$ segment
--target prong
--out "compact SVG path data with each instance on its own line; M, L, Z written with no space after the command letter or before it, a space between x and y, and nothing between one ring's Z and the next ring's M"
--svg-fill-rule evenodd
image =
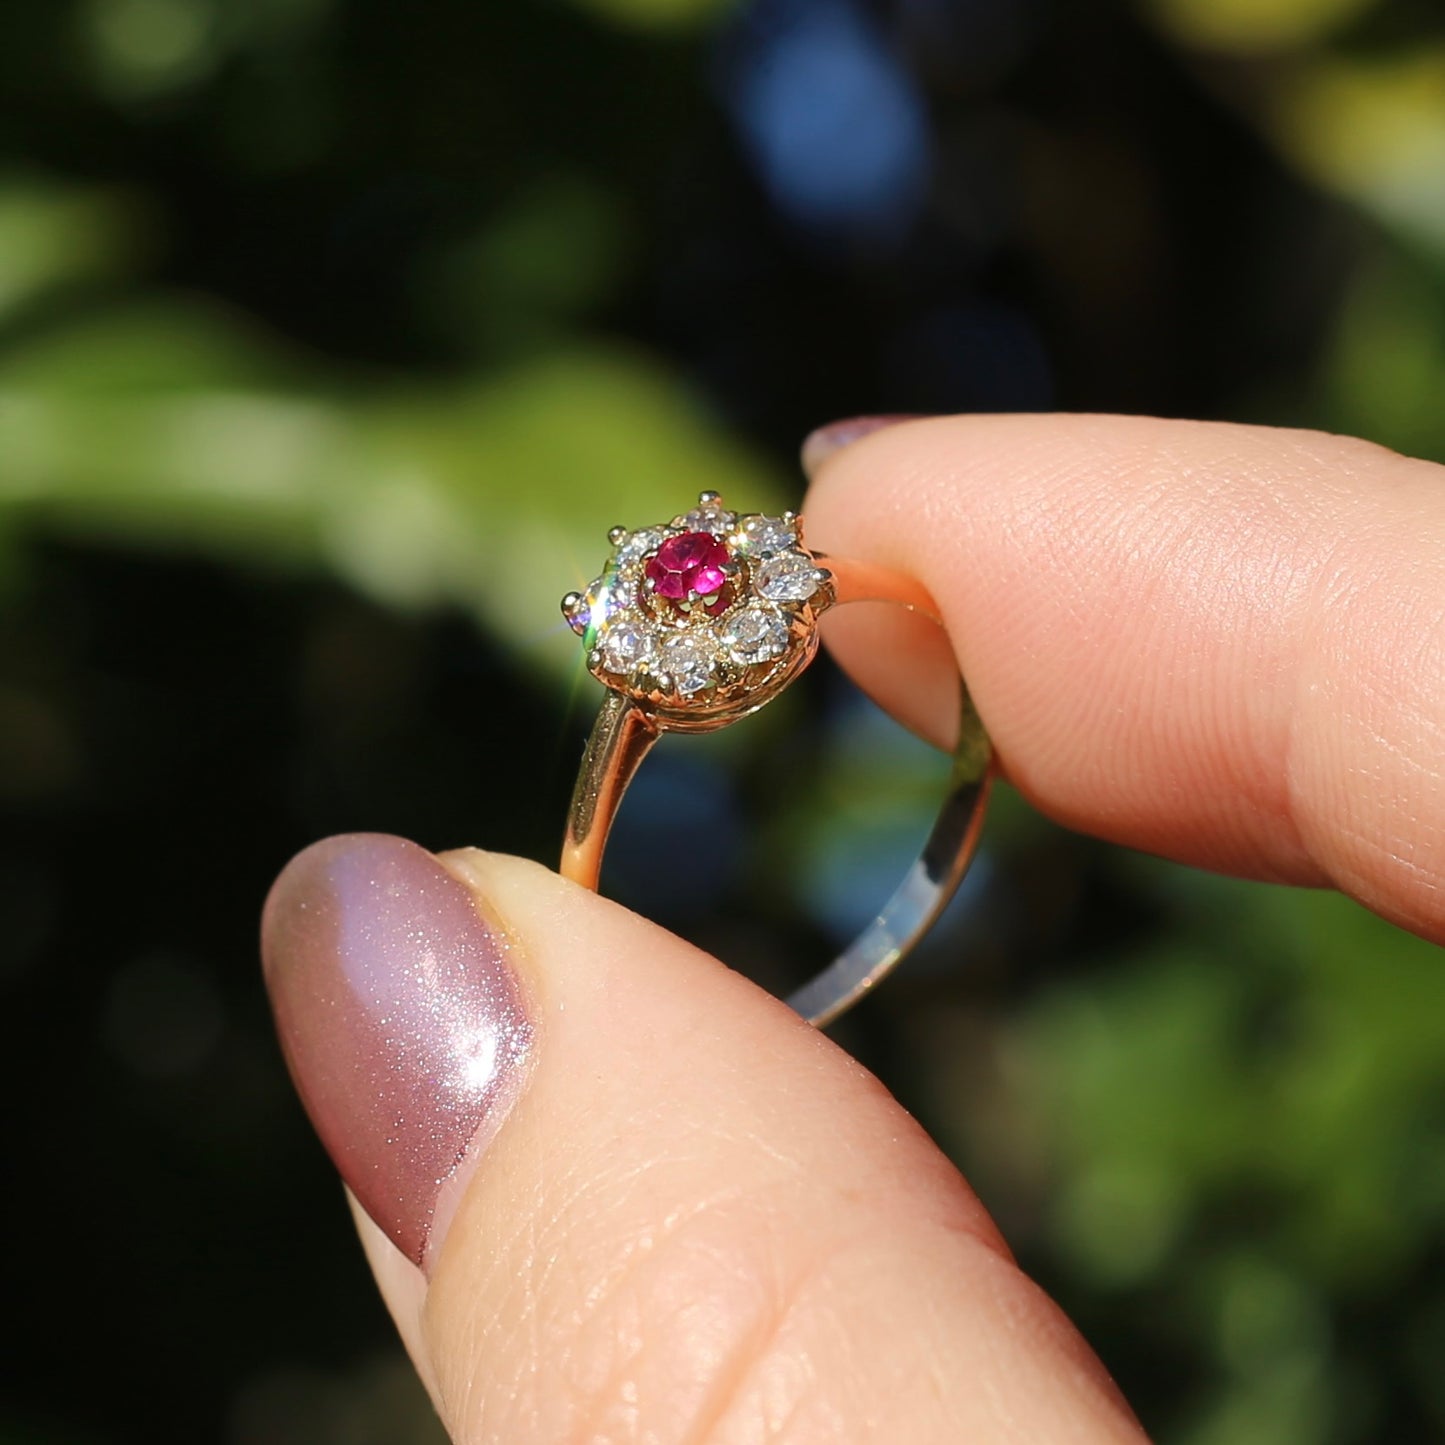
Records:
M614 546L621 545L627 538L629 534L627 528L619 525L613 527L608 531L607 535L609 543Z
M595 647L588 655L587 662L590 669L595 670L601 670L603 660L601 650Z
M812 574L815 581L820 587L829 584L833 581L833 575L830 570L823 568L815 568Z
M700 506L707 506L720 504L722 499L719 492L709 490L700 492L698 496L698 502Z
M789 525L796 525L799 519L798 514L791 510L786 510L782 515L782 520Z

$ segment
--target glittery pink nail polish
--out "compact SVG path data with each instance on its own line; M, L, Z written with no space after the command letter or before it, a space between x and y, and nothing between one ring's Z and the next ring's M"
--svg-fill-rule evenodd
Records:
M267 900L262 925L263 964L283 1050L309 1117L342 1176L366 1212L408 1258L427 1269L440 1243L471 1161L494 1133L519 1093L534 1035L508 958L514 944L479 911L473 894L427 851L403 839L360 833L327 839L303 851L282 871Z
M804 472L811 477L825 461L849 445L875 432L902 422L921 419L920 414L901 413L860 416L837 421L815 429L806 437L802 446L801 456Z

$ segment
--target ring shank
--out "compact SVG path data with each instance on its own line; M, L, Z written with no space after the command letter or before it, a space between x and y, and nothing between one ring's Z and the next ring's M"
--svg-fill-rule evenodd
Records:
M977 846L993 772L991 745L961 677L960 728L943 803L921 852L895 891L862 933L829 965L787 999L805 1019L820 1027L832 1021L884 978L936 920L961 882ZM609 691L589 737L568 817L560 868L563 876L596 892L606 842L626 788L660 735L658 724L625 696ZM933 600L916 580L869 564L819 555L819 559L833 574L838 606L858 602L884 602L902 606L943 625Z

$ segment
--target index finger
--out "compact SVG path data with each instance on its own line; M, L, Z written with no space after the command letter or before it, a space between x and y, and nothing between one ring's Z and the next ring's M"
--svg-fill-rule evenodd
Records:
M1445 930L1445 469L1353 439L1268 428L1116 417L1017 416L908 420L834 448L826 431L809 440L814 479L805 507L810 547L882 562L918 575L937 599L965 677L1009 777L1041 810L1069 826L1194 864L1268 880L1335 885L1401 925L1440 941ZM949 726L942 668L920 677L908 646L892 646L873 624L835 630L829 646L872 695L942 739Z

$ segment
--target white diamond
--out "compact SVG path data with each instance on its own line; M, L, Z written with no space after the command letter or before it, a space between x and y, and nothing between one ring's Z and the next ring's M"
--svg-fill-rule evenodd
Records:
M603 624L614 607L612 595L612 587L616 579L615 573L610 572L593 580L583 594L583 599L576 611L573 626L580 625L587 632L593 633Z
M739 611L719 627L719 640L733 661L745 666L770 660L787 652L790 635L788 621L771 608L749 607Z
M795 524L780 518L758 515L749 515L742 520L739 544L740 549L750 554L757 555L781 551L793 547L797 540Z
M649 527L630 534L624 541L618 551L618 561L624 564L636 562L661 545L669 535L669 529L661 527Z
M684 695L690 695L707 687L712 680L713 658L702 638L686 633L679 633L665 640L661 652L661 668L672 677L675 691Z
M817 569L813 559L798 552L783 552L762 562L755 575L757 592L762 596L775 601L802 601L812 596L819 586L815 574Z
M710 502L701 504L692 510L674 519L673 525L690 532L704 532L718 537L725 536L733 530L737 521L736 514L722 508L719 504Z
M656 637L651 629L627 619L619 619L606 629L602 638L603 663L611 671L626 675L653 658L656 648Z

